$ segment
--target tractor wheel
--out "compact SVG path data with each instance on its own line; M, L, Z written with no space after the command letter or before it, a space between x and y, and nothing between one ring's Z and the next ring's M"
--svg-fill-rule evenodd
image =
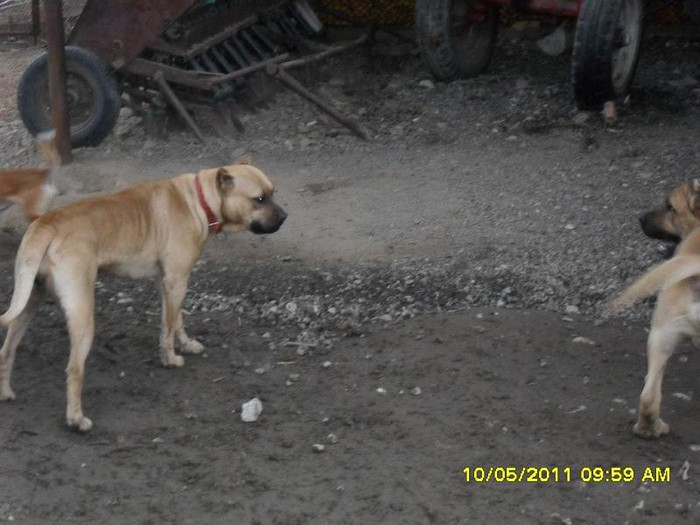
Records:
M116 81L104 64L95 54L82 48L67 45L65 49L66 79L66 96L70 125L71 141L72 147L96 146L110 133L116 122L120 111L120 98ZM51 112L49 102L48 71L48 57L46 53L33 60L24 72L19 82L17 98L19 113L24 124L32 135L51 130Z
M415 21L418 44L424 61L429 71L436 79L447 81L475 76L483 72L489 65L496 39L499 20L499 10L497 6L490 5L484 0L416 0Z
M599 110L606 101L613 101L625 95L633 79L637 64L642 36L642 25L644 10L644 0L584 0L578 17L572 63L572 73L575 99L579 109Z

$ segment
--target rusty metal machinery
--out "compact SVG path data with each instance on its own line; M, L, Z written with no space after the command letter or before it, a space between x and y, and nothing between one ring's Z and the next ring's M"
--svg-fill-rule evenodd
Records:
M269 0L88 0L69 38L66 57L69 80L76 88L69 90L68 105L74 146L95 145L107 135L115 123L119 105L115 98L117 91L163 108L163 99L177 111L200 140L205 139L184 108L187 102L216 104L235 96L245 89L251 75L262 74L295 91L363 138L367 136L359 124L343 117L326 102L302 86L287 73L288 69L310 63L364 42L366 37L333 46L325 45L316 39L323 31L322 24L306 0L289 1ZM47 76L45 59L41 56L25 70L18 92L18 104L22 118L30 132L37 134L48 126L46 95ZM301 58L292 59L293 54L302 54Z

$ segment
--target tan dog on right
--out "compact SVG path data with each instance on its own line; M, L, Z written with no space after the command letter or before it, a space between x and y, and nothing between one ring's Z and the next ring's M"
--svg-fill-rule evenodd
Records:
M647 344L648 370L640 399L638 420L633 429L634 433L644 437L658 437L669 432L670 428L660 417L663 375L667 361L681 340L688 337L695 338L700 336L700 228L700 178L676 189L670 196L665 205L644 215L640 219L644 232L651 237L672 241L683 239L673 258L654 267L633 283L609 307L608 314L613 314L652 294L659 292Z

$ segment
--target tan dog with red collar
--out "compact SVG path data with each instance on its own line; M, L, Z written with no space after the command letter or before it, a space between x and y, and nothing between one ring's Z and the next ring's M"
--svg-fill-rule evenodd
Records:
M15 351L28 325L41 293L41 287L34 284L39 276L55 294L66 316L71 347L67 371L67 424L81 431L89 431L93 424L83 413L81 401L85 362L91 347L94 333L94 287L98 269L102 268L127 277L138 278L160 275L163 313L160 343L160 359L165 366L183 367L184 359L175 353L175 335L182 353L200 353L204 346L187 336L184 328L181 308L191 271L210 232L250 230L254 233L273 233L279 229L287 215L273 200L273 186L264 174L244 159L233 165L201 171L158 182L140 185L113 195L90 198L48 212L35 221L24 236L17 255L15 270L15 287L10 307L0 320L9 329L0 352L0 400L15 399L10 383Z

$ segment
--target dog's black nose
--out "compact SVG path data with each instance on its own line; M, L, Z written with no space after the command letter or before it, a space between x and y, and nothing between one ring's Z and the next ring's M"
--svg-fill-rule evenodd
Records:
M288 215L281 207L277 207L277 215L279 220L280 226L285 221L288 216Z

